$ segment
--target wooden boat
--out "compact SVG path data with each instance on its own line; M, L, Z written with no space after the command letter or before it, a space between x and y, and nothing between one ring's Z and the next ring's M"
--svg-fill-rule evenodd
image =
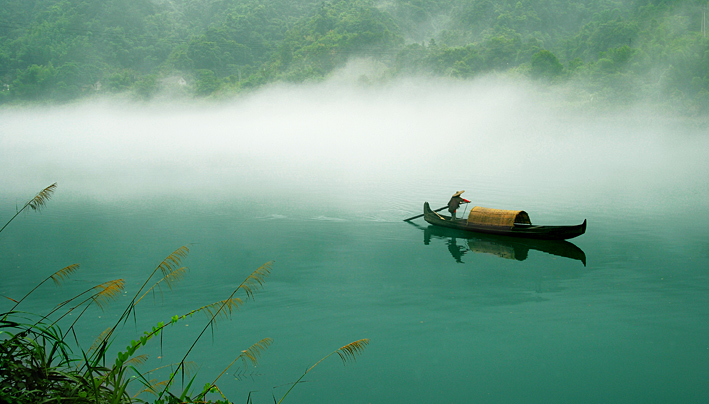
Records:
M409 222L424 232L424 244L429 245L434 238L450 241L458 238L464 240L470 252L494 255L501 258L522 261L526 260L531 249L552 255L581 261L586 267L586 256L583 250L571 242L564 240L545 240L515 237L510 237L492 234L477 233L431 225L424 227Z
M532 225L528 215L523 211L513 211L474 207L467 218L452 220L450 216L441 215L431 209L429 203L424 202L424 220L433 225L474 232L536 239L555 240L564 240L573 238L584 234L587 226L586 219L581 225L559 226L546 226Z

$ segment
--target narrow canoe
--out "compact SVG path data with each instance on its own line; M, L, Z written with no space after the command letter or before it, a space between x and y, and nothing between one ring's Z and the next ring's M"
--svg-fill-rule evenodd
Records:
M566 226L542 226L529 224L515 223L512 225L496 225L471 223L464 219L451 220L450 216L441 215L433 211L430 207L428 202L424 203L424 220L433 225L480 233L493 234L536 239L555 240L564 240L573 238L581 235L585 233L587 224L586 219L582 224Z

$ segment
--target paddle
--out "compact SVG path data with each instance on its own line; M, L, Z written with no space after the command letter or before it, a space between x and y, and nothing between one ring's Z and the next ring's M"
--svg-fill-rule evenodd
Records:
M424 214L420 214L406 219L404 219L404 221L408 221L424 216ZM445 206L438 209L434 210L434 212L438 212L447 208L449 207L447 206Z

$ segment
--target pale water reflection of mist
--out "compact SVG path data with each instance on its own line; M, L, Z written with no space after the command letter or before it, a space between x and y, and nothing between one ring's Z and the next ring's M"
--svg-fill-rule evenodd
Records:
M295 86L275 86L235 100L218 103L163 103L133 104L110 101L97 101L65 106L0 109L0 166L4 193L16 196L29 195L57 180L66 194L112 199L173 195L209 200L234 197L327 200L372 209L386 205L404 211L419 210L422 200L441 198L440 192L468 188L485 204L505 205L522 200L527 208L551 197L568 197L573 204L599 197L618 198L614 190L622 189L647 205L658 192L681 204L684 192L708 192L696 186L698 178L706 178L709 171L702 155L707 148L706 130L694 129L683 120L638 110L595 113L555 101L553 95L519 81L403 81L372 89L331 83Z

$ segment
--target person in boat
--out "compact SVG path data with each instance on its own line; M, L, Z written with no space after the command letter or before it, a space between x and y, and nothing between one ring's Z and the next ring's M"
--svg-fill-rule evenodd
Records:
M459 206L463 203L469 203L470 201L461 197L461 195L466 191L462 190L455 193L451 198L448 204L448 210L451 215L451 220L456 220L456 212Z

